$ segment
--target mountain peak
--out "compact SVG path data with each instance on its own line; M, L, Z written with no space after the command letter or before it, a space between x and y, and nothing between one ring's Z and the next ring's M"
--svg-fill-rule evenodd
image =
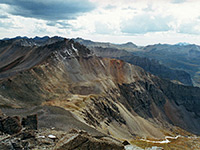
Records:
M125 46L129 48L136 48L138 46L136 45L135 44L131 42L126 42L128 43L121 44L121 47Z
M190 43L184 42L180 42L174 45L183 46L192 45Z

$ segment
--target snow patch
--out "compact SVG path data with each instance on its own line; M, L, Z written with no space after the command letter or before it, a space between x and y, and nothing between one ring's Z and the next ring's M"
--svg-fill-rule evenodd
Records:
M172 142L167 139L178 139L178 138L183 136L179 135L175 137L169 136L165 136L165 140L161 141L154 141L143 139L140 140L153 143L159 143L161 144L168 143Z
M100 60L100 62L105 69L105 66L102 60Z
M154 141L142 139L140 140L152 143L159 143L160 144L169 143L171 142L167 139L166 139L162 141Z
M76 53L78 56L78 51L74 46L72 42L72 48Z
M48 138L56 139L55 138L57 137L55 136L50 134L49 136L48 134Z
M182 46L186 46L191 44L190 43L184 42L180 42L174 45Z
M72 52L67 49L66 50L65 48L64 53L67 53L69 56L72 55Z

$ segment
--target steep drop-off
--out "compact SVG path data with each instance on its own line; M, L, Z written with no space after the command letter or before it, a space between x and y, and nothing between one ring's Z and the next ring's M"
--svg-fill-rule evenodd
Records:
M91 51L84 46L74 42L73 40L64 40L55 43L43 46L22 46L18 45L18 50L23 58L19 60L17 64L8 67L0 73L1 78L0 87L0 104L5 113L10 113L6 107L13 108L36 107L41 105L56 106L63 108L71 113L74 118L80 121L88 126L106 134L122 139L129 139L136 135L144 137L164 137L163 130L167 130L171 128L175 125L194 133L199 134L200 129L199 122L200 121L199 112L200 89L176 84L166 80L161 79L151 74L146 72L142 68L123 62L125 61L106 58L100 58L93 55ZM17 45L13 43L11 47L3 47L0 52L4 51L4 55ZM29 59L25 59L32 50L33 47L37 50L34 56ZM3 66L3 61L1 61L1 66L4 67L9 64L15 63L16 60L6 61ZM26 64L31 64L26 67L20 67ZM14 58L15 52L9 56ZM63 120L56 119L58 123ZM36 64L34 60L38 60Z

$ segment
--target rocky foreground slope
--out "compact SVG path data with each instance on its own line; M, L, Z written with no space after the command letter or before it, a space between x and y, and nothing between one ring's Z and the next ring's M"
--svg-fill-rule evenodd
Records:
M145 72L142 68L126 63L121 60L97 57L88 49L84 46L74 42L73 40L68 40L64 39L54 43L41 46L36 44L22 45L21 40L7 41L1 41L0 56L0 79L0 104L2 112L8 115L17 115L22 116L37 113L39 121L39 128L43 127L48 128L55 127L56 129L68 131L72 128L83 129L92 134L111 136L122 140L131 139L137 136L142 137L163 138L166 132L169 133L177 126L195 134L200 134L200 112L199 108L200 104L200 89L193 87L175 84L167 80L161 79L149 73Z

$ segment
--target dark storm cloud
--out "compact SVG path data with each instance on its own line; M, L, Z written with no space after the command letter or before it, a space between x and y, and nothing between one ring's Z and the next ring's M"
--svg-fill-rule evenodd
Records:
M95 5L87 0L1 0L0 3L1 4L5 4L9 5L11 9L7 12L13 15L17 15L25 17L29 17L34 18L48 20L60 20L71 19L75 18L82 13L88 12L94 9L95 7Z

